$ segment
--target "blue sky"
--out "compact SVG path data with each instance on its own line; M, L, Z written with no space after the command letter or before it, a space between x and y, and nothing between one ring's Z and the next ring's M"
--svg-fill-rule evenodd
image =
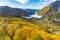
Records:
M51 3L57 1L55 0L0 0L0 6L9 6L14 8L18 8L29 9L41 9L47 5Z

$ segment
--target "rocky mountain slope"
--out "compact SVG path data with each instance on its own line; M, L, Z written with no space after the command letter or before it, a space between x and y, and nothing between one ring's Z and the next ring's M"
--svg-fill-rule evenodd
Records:
M37 13L39 14L37 15L44 15L44 21L46 19L51 21L52 22L57 25L60 25L60 20L59 22L60 18L60 1L56 1L52 3L45 7Z

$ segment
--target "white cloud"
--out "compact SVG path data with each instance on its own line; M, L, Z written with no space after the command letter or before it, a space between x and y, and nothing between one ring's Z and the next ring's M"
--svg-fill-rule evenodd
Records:
M0 3L0 7L2 5L1 1Z
M35 14L31 15L28 17L22 17L25 18L30 18L28 19L34 18L38 18L39 19L43 17L43 15L38 15L37 12Z
M38 5L40 5L40 9L44 8L46 6L49 5L50 3L57 1L57 0L43 0L43 3L38 3ZM40 2L42 1L42 0L40 0ZM41 4L41 5L40 5Z
M50 2L55 2L57 0L50 0Z
M6 5L5 2L0 2L0 6L5 6Z
M33 15L30 15L31 19L33 16L35 18L39 18L44 17L42 15L38 15L37 12Z
M21 4L25 4L29 2L29 0L15 0L17 1L21 3Z
M42 16L35 15L31 15L31 19L32 17L37 18L41 18L43 16L41 15Z
M16 8L23 8L23 6L19 6Z

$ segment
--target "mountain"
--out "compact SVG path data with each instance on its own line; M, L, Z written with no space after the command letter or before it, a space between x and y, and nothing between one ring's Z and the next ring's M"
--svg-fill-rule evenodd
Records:
M43 25L46 28L46 26L49 26L45 24L49 24L49 23L45 23L46 21L44 22L44 24L42 23L41 24L39 23L40 25L37 25L37 22L33 23L32 22L29 22L20 18L17 18L17 17L29 16L31 12L31 15L34 14L37 10L32 10L32 9L19 9L19 8L11 8L11 7L3 6L3 7L0 7L0 40L60 40L60 38L59 38L60 36L57 35L56 34L54 34L54 32L48 30L43 28ZM54 26L54 25L51 25L51 26ZM3 16L2 18L1 16ZM54 31L56 31L54 30ZM33 12L33 13L32 12ZM7 16L7 17L6 17ZM36 18L37 19L37 18ZM39 19L40 20L40 19ZM30 20L31 21L31 20ZM37 20L36 21L37 21ZM50 21L49 21L50 22ZM60 34L60 33L59 34Z
M43 10L38 11L38 15L44 15L44 19L45 18L51 21L57 25L60 25L60 20L59 22L60 18L60 1L56 1L52 3L42 9Z
M57 2L52 3L50 8L48 12L47 12L50 17L49 19L51 19L53 23L60 26L60 1L55 1ZM49 13L50 13L50 14L49 15Z
M40 10L38 9L25 9L25 11L29 12L30 15L32 15L36 13L36 12Z
M38 17L39 16L43 15L44 16L40 19L38 19L31 21L33 20L27 20L30 21L32 23L42 26L42 28L48 31L49 33L49 31L54 33L58 35L60 35L59 32L60 34L60 1L56 1L52 3L42 9L37 12ZM38 20L43 20L39 22Z
M26 9L17 8L13 8L6 6L1 6L0 9L0 16L4 16L11 17L9 16L18 17L22 17L26 16L24 17L30 16L30 15L35 13L37 10L36 11L32 9L28 9L30 10Z
M41 10L39 11L41 15L42 14L44 13L44 14L48 12L60 12L60 1L56 1L52 3L45 7Z
M17 17L28 16L30 15L25 11L23 9L13 8L6 6L1 6L0 9L0 16L6 16L11 17L9 16Z
M60 12L60 1L55 1L57 2L52 3L50 9L51 12Z

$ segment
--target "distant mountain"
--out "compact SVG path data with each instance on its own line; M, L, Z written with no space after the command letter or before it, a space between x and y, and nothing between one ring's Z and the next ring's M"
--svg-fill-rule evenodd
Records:
M18 17L22 17L26 16L24 17L30 16L30 15L35 13L37 10L29 9L30 10L26 9L17 8L13 8L6 6L0 6L0 16L4 16L11 17L9 16Z
M25 11L26 11L31 15L35 14L38 10L39 12L39 9L25 9Z

